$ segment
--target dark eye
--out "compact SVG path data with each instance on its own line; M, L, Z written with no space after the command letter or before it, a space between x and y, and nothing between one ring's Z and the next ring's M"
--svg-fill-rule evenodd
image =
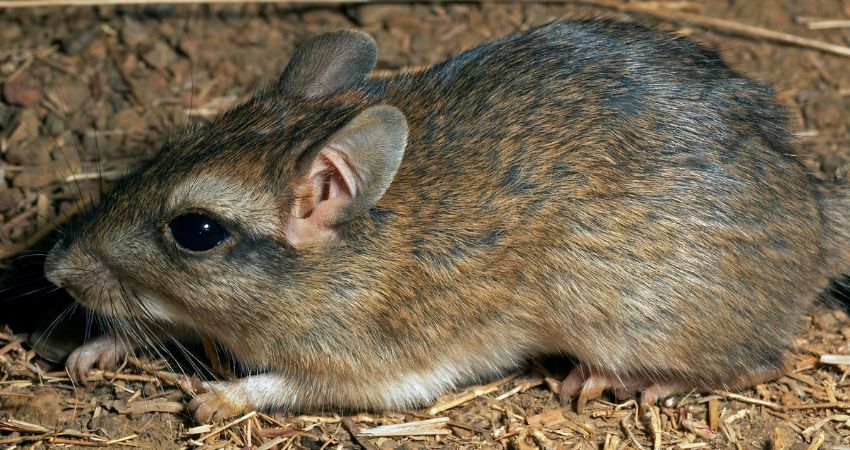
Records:
M198 252L210 250L223 242L229 238L229 233L213 219L205 215L198 213L188 213L176 217L171 220L168 225L168 229L174 239L180 246L189 250Z

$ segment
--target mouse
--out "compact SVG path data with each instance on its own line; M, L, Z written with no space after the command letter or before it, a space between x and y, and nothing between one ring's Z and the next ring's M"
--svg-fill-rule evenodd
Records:
M828 283L848 269L849 189L842 180L819 180L808 173L796 155L785 111L773 89L730 68L715 51L686 38L635 23L606 19L558 20L498 38L426 67L375 76L377 42L363 31L337 30L315 35L297 48L278 78L248 100L210 121L178 132L155 156L125 177L81 223L58 240L44 263L47 278L116 328L75 350L66 363L71 373L83 380L88 369L114 365L125 353L178 335L213 340L246 369L242 378L206 382L188 405L198 421L219 420L250 410L401 410L425 405L453 389L505 373L540 355L567 354L579 362L560 384L560 399L580 411L603 392L637 396L644 408L676 393L714 389L742 389L781 376L788 360L788 350L811 304Z

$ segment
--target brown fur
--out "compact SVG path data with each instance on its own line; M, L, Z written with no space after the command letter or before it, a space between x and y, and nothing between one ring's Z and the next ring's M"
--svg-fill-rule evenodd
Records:
M249 407L404 407L426 402L450 386L490 375L541 353L566 353L595 368L628 377L638 376L690 388L745 385L751 376L783 367L782 354L811 302L832 276L847 268L847 189L820 187L792 155L782 109L772 101L770 90L731 71L714 53L682 39L635 26L602 21L559 22L493 42L422 71L370 80L334 75L340 86L272 87L203 128L187 132L116 190L75 237L58 245L47 266L53 280L73 288L80 302L131 324L152 319L215 339L254 371L275 373L297 394L260 405L232 385L220 385L227 401L212 404L230 413ZM409 129L404 157L387 192L364 213L328 228L333 233L319 245L295 247L282 232L261 231L254 224L271 220L282 231L292 219L293 203L305 184L304 165L329 138L362 111L374 105L392 105L403 112ZM228 210L231 240L208 253L188 255L160 233L175 212L164 207L172 190L200 176L229 181L234 195L263 208ZM444 366L447 382L408 396L391 397L388 387L408 374L431 373ZM147 317L135 292L149 291L174 317ZM95 261L105 267L97 274L81 271ZM91 295L94 279L105 283L100 295Z

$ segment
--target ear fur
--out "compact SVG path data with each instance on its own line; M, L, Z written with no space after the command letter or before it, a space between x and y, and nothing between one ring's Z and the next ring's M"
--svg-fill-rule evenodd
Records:
M350 30L338 30L317 35L309 40L295 51L279 80L279 88L289 95L304 98L321 97L363 81L375 65L377 53L377 47L373 38L366 33Z
M407 125L405 116L397 108L386 105L378 105L364 110L330 138L315 154L305 167L304 174L294 187L295 197L287 227L287 236L290 242L297 247L307 246L335 239L334 228L368 211L384 194L390 185L401 163L407 141Z

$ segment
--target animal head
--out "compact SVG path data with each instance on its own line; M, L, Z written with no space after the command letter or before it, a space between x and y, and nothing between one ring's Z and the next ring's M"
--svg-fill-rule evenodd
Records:
M333 249L345 245L343 229L356 226L357 218L367 213L387 191L400 164L407 141L407 122L402 112L392 105L374 104L356 87L365 81L377 58L374 39L360 32L338 31L318 35L297 49L278 81L244 104L228 111L207 125L186 131L150 161L123 180L79 229L69 233L49 253L45 273L52 282L67 289L82 305L116 319L142 318L196 329L220 327L238 329L262 319L264 311L280 313L282 291L312 282L321 290L322 280L314 278L311 267L323 262L333 265ZM291 298L293 309L301 299ZM311 314L309 307L299 308L305 314Z

